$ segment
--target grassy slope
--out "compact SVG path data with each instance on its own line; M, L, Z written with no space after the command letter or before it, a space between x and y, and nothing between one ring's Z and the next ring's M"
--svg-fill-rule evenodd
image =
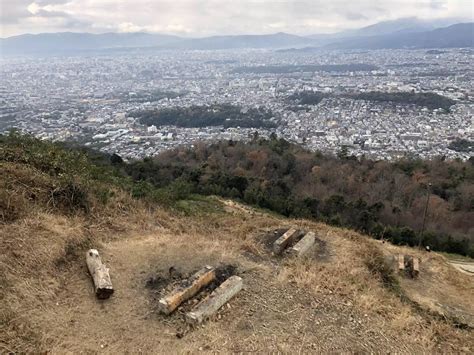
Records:
M353 232L303 220L290 220L227 201L196 196L163 209L149 199L164 194L151 192L143 199L133 198L137 191L131 183L115 176L112 171L92 165L85 157L50 144L22 139L2 141L0 147L0 191L2 195L0 233L0 285L1 316L0 343L2 351L51 351L57 353L86 351L131 352L237 351L388 351L392 352L453 351L473 351L472 330L456 328L451 320L443 320L411 304L400 295L410 295L426 307L441 300L446 305L455 305L474 315L469 299L474 293L471 278L450 268L443 257L435 253L425 254L380 243ZM246 284L245 290L222 311L220 317L195 330L184 328L179 311L169 319L156 315L156 297L144 285L151 276L162 273L172 266L187 273L207 263L215 265L223 262L236 265ZM276 259L269 254L266 235L274 229L295 226L316 232L321 239L321 247L306 260ZM117 292L107 302L98 302L94 296L83 258L84 251L91 246L99 248L111 272ZM402 251L422 257L422 275L419 282L398 278L383 266L383 255ZM427 295L422 290L430 287L438 290ZM175 334L184 334L184 338L178 339Z

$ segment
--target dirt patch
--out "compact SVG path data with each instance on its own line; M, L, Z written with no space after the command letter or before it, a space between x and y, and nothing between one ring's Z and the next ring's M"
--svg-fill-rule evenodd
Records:
M164 288L170 283L170 279L159 275L154 275L156 276L151 276L146 280L145 287L149 289L153 292L160 292Z
M261 262L270 261L273 251L273 246L274 242L284 234L289 228L278 228L278 229L267 231L260 231L248 241L248 242L241 246L242 255L250 261L259 263Z
M471 276L474 276L474 262L469 262L454 260L448 262L455 267L459 271Z
M323 240L317 236L315 238L315 244L313 254L314 258L320 261L326 262L329 261L331 256L329 251L328 244L325 240Z
M257 241L258 243L262 243L266 250L270 252L272 252L274 242L282 236L289 228L279 228L267 233L262 236L257 236Z
M403 289L409 299L423 309L429 312L451 321L456 325L461 327L474 328L474 309L472 301L474 294L474 284L468 275L459 272L453 268L447 268L447 262L439 257L432 254L428 256L421 257L420 268L420 272L417 278L405 277L400 278L400 282Z
M425 313L417 312L387 291L362 262L361 257L367 253L366 243L378 244L355 233L302 221L277 220L272 216L254 216L250 224L234 213L200 220L163 216L159 219L162 226L144 233L142 221L136 231L110 241L104 240L100 253L109 268L116 293L105 302L97 300L83 259L71 261L61 280L51 278L41 284L41 289L58 290L50 293L24 293L22 298L8 300L18 311L11 317L16 327L24 327L21 338L4 348L5 352L41 351L53 353L137 353L258 352L305 353L355 352L361 353L382 352L404 353L435 352L472 352L474 345L471 332L457 328ZM206 323L191 330L183 320L185 312L196 305L186 303L170 316L159 315L156 308L162 290L177 284L205 265L217 266L220 280L234 273L244 278L244 289ZM301 229L318 231L322 242L315 246L314 255L332 255L330 264L310 259L288 258L283 262L271 256L264 244L263 233L272 233L274 226L294 225ZM430 272L436 279L425 280L429 285L420 285L422 289L435 288L428 293L439 291L447 280L454 282L443 303L454 307L460 303L457 295L468 301L472 289L466 281L468 276L453 269L451 274L443 274L444 266L440 264L439 268ZM46 251L51 258L51 239L59 234L53 229L44 232L44 239L37 240L48 247ZM244 248L250 248L263 257L259 263L242 257ZM38 228L34 225L18 235L26 246ZM36 263L29 268L14 268L28 275L34 274ZM204 290L193 303L197 304L210 290ZM28 330L34 330L38 337L34 344ZM59 236L74 235L73 230L68 228ZM390 253L408 252L395 247ZM9 278L2 285L8 285L15 279ZM406 283L415 283L414 279L405 279ZM64 253L63 245L56 252ZM58 274L53 262L54 276ZM18 289L26 284L16 283ZM423 262L423 269L431 264ZM24 252L24 247L14 252Z
M218 285L214 287L214 289L224 282L225 281L230 277L236 275L238 275L237 272L238 269L237 266L229 264L230 265L222 265L216 268L216 279L215 283Z

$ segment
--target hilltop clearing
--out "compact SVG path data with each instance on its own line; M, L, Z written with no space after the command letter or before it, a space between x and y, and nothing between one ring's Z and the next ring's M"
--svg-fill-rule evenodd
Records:
M206 351L239 352L257 351L308 352L472 352L474 345L472 327L474 286L472 277L453 268L444 256L381 242L352 231L302 219L291 219L220 198L191 195L182 198L177 189L158 190L145 183L137 184L117 174L113 168L94 162L78 151L24 137L2 138L0 149L0 191L2 198L0 209L1 320L0 341L2 352L97 353L166 353ZM171 277L171 267L178 276L192 273L204 265L223 266L244 279L244 289L212 318L201 326L191 328L182 319L189 304L185 304L169 317L157 313L157 301L164 285ZM304 259L272 255L270 244L280 233L291 227L315 232L319 243ZM89 247L97 248L109 268L115 292L109 300L96 300L85 262L85 253ZM420 258L420 275L412 279L397 273L386 262L388 256L402 254Z

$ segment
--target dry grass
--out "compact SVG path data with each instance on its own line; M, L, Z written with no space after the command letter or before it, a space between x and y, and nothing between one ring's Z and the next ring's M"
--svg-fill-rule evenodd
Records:
M118 190L112 202L87 214L64 215L53 210L41 210L35 201L17 220L0 226L1 304L1 352L29 352L48 351L54 353L102 352L113 353L166 353L206 351L215 352L400 352L404 353L439 352L473 352L474 343L472 330L456 328L450 320L439 319L405 301L383 280L387 271L380 265L381 255L392 253L418 254L422 259L422 274L418 282L394 276L405 294L423 295L423 289L431 289L436 300L439 284L446 288L442 294L444 302L460 302L473 313L472 305L460 301L472 299L472 279L450 268L443 257L380 243L353 232L303 220L291 220L265 214L249 212L249 208L226 204L226 212L206 213L188 216L159 209L151 211ZM219 317L196 329L188 329L182 321L180 312L168 318L156 314L156 305L145 285L150 275L165 272L171 265L186 273L208 264L217 265L221 263L236 265L245 283L245 289L220 312ZM325 250L324 257L316 251L307 258L294 260L272 256L266 245L265 235L275 229L291 226L315 231ZM106 302L95 299L83 258L84 251L91 246L99 248L105 262L110 268L116 293ZM181 340L175 335L185 333Z

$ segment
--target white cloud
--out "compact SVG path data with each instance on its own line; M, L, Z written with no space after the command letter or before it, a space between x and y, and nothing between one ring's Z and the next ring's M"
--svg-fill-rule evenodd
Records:
M137 26L130 22L123 22L118 25L118 31L121 32L138 32L143 31L146 29L143 27Z
M34 2L29 5L28 5L27 9L30 13L34 15L38 13L41 9L41 7L36 3Z
M132 32L139 31L161 32L202 36L217 34L242 33L268 33L274 31L282 31L296 33L308 33L329 32L362 26L385 20L416 16L422 18L473 17L473 0L316 0L28 0L2 0L2 35L8 35L31 32L76 30L97 32L110 31Z

